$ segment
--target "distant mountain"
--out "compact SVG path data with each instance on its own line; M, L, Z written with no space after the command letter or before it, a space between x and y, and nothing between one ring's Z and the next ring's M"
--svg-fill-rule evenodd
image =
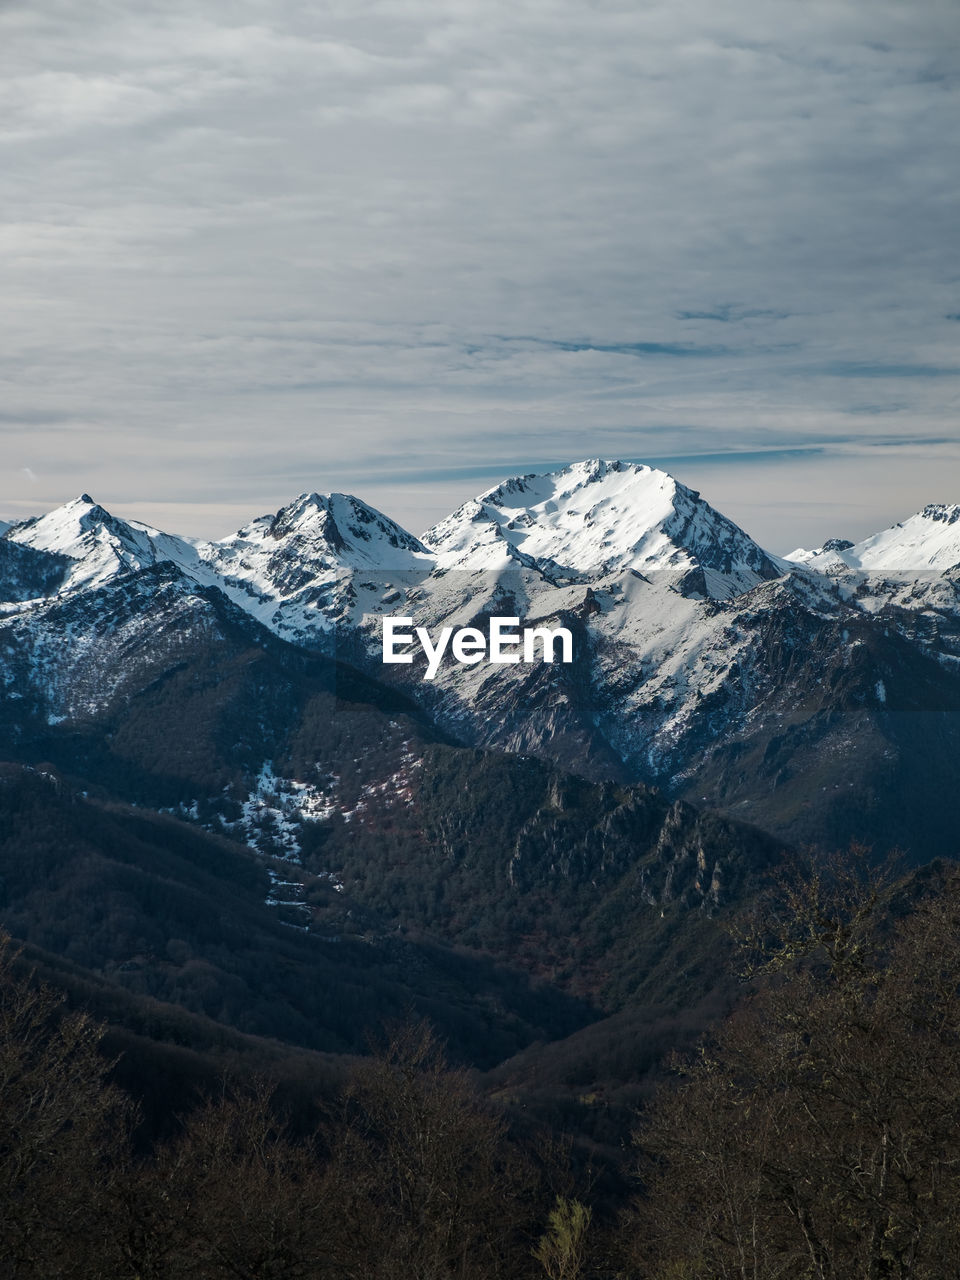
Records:
M280 635L316 644L334 629L337 620L356 599L355 581L358 571L430 571L434 560L421 542L383 514L354 497L342 494L320 495L313 493L302 495L274 515L259 517L230 538L197 546L202 563L230 598Z
M781 573L780 566L739 528L666 473L646 466L594 459L545 475L527 475L505 482L468 503L422 536L443 569L501 569L509 560L559 580L590 581L630 569L640 572L708 570L710 586L718 585L715 574L723 575L723 594L728 594L733 580L742 590Z
M875 574L894 573L919 574L960 570L960 505L931 504L912 517L858 543L834 539L815 551L795 550L787 559L818 569L835 570L846 567Z
M722 919L750 900L795 843L901 845L915 862L960 854L955 818L960 732L960 507L933 507L857 546L837 538L794 561L773 557L693 491L648 466L594 460L496 485L417 538L356 497L308 493L219 542L202 542L115 517L87 496L0 533L0 761L0 918L128 1029L129 1035L216 1038L218 1028L328 1051L353 1051L391 1013L426 1014L464 1060L488 1066L522 1050L518 1078L541 1069L541 1043L570 1035L562 1087L577 1090L612 1053L622 1078L667 1046L693 1034L733 991ZM428 682L422 659L389 668L381 662L381 620L395 614L427 628L485 626L493 614L571 630L575 661L497 667L444 660Z
M68 571L60 586L60 590L94 589L121 575L169 560L189 572L197 573L201 568L194 545L188 540L169 535L136 522L126 522L112 515L85 494L44 516L16 524L4 534L5 541L38 551L67 558Z
M760 832L638 788L588 783L533 760L475 751L446 742L412 701L355 670L281 641L214 588L200 587L167 561L13 611L0 618L0 652L4 653L3 754L18 763L0 776L0 916L18 936L124 992L178 1004L247 1032L337 1051L358 1047L379 1022L407 1006L429 1015L465 1058L490 1064L535 1039L564 1034L639 993L679 1000L690 984L709 991L719 972L705 960L693 977L669 956L698 937L706 955L717 933L710 919L744 899L783 849Z
M85 496L53 513L12 527L0 539L0 643L6 644L4 721L16 737L31 724L70 728L106 713L196 636L261 627L308 653L337 657L417 704L442 732L466 744L544 757L593 779L637 780L756 821L785 839L842 842L852 836L949 853L959 852L949 797L960 740L960 507L935 506L855 546L839 538L787 560L772 556L696 494L663 472L636 464L591 460L546 475L514 477L482 494L417 538L356 497L309 493L218 543L202 543L117 519ZM447 657L428 683L421 656L408 666L381 665L381 618L400 614L429 629L484 625L491 615L518 616L528 624L566 625L575 639L573 664L463 665ZM264 741L275 718L267 711Z

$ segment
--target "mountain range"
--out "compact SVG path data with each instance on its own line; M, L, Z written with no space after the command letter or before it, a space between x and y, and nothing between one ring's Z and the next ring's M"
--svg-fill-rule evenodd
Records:
M5 718L14 737L82 734L152 675L161 679L173 652L223 617L236 627L257 626L304 654L337 659L409 699L443 733L463 745L537 756L596 781L638 782L757 824L783 840L840 844L851 838L904 847L915 857L954 852L951 764L960 742L960 506L936 505L856 545L835 537L816 550L773 556L693 491L660 470L629 463L591 460L548 474L517 477L487 491L417 537L356 497L310 493L218 542L202 542L115 518L85 495L46 515L11 526L0 539L0 641L5 647ZM530 624L566 625L574 635L575 661L568 665L468 666L446 660L432 683L424 682L422 662L385 668L380 659L381 618L393 613L432 629L482 624L490 615L518 616ZM250 795L269 758L251 762ZM194 793L187 803L210 804L215 797Z
M668 1048L690 1042L736 995L725 924L802 845L900 847L915 865L957 854L955 765L960 746L960 507L934 506L856 546L839 538L780 558L666 473L635 464L594 460L498 484L417 537L355 496L308 493L217 543L191 539L113 516L87 495L0 533L0 918L45 975L111 1022L134 1090L218 1075L225 1060L300 1069L298 1054L360 1052L394 1011L429 1017L460 1061L497 1070L491 1086L560 1092L579 1126L599 1135L604 1125L583 1084L636 1082ZM381 662L382 617L406 616L433 631L509 616L571 630L575 661L508 666L445 662L428 682L421 661L388 667Z

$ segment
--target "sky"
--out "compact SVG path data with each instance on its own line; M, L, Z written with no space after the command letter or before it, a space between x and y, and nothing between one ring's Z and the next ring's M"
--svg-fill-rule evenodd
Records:
M642 0L168 0L0 1L0 519L21 519L88 492L112 511L177 532L217 538L306 490L355 492L416 532L503 477L596 456L646 462L671 470L775 552L873 532L933 501L960 501L960 9L954 0Z

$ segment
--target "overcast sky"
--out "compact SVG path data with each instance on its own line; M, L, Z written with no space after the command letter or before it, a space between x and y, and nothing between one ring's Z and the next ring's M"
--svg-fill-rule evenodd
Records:
M40 1L0 3L0 461L0 517L21 519L88 490L108 508L181 532L218 537L307 489L354 491L418 532L461 501L508 475L595 455L649 461L673 471L775 551L880 529L930 501L960 501L960 7L955 0L324 0Z

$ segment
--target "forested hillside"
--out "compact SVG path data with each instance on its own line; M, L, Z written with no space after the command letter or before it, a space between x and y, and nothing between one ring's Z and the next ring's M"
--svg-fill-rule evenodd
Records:
M885 1274L937 1278L951 1274L958 1246L956 1218L960 1025L960 884L954 869L940 866L898 883L886 882L853 859L815 867L781 886L743 925L740 953L750 975L739 1010L723 1023L702 1052L678 1060L622 1148L620 1183L551 1140L547 1131L481 1095L466 1072L452 1068L426 1024L401 1026L377 1053L330 1077L305 1060L295 1111L271 1087L240 1079L200 1100L167 1137L149 1138L100 1049L103 1031L87 1014L67 1011L51 988L28 976L6 943L0 966L0 1022L5 1106L0 1116L0 1261L17 1280L258 1276L387 1278L397 1275L614 1280L731 1276L840 1277L862 1280Z

